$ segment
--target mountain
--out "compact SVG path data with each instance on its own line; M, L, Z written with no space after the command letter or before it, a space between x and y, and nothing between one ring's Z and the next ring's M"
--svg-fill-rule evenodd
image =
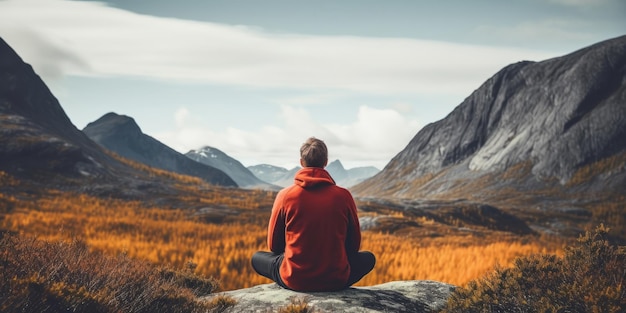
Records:
M289 171L285 168L271 165L267 164L256 165L247 167L256 177L264 181L269 182L274 182L279 180Z
M190 159L203 164L219 169L229 175L240 187L247 188L256 188L272 190L276 190L280 187L268 183L256 177L250 170L245 167L238 161L216 148L206 146L198 150L192 150L186 153L185 156Z
M131 173L138 176L138 172L106 153L73 125L56 99L45 84L29 65L25 63L5 41L0 38L0 142L0 170L34 182L72 179L85 180L96 178L103 182L113 180L119 173Z
M626 186L626 35L593 45L564 56L539 62L525 61L509 65L498 72L470 95L444 119L428 125L418 132L403 150L395 156L379 174L352 188L354 193L363 197L421 198L465 198L502 199L514 194L522 197L530 193L541 194L545 197L593 197L610 193L622 194Z
M2 144L0 148L0 170L23 176L34 174L30 169L35 169L54 174L61 173L68 176L95 175L105 174L97 166L95 160L101 160L107 163L112 161L94 144L74 127L56 99L37 74L33 71L32 67L24 62L7 43L0 39L0 138Z
M267 164L258 164L260 165L249 166L248 169L258 178L273 184L274 186L278 186L281 188L289 186L293 184L293 179L301 168L299 165L289 170L283 167L276 166Z
M335 181L337 185L348 188L374 175L380 171L374 167L358 167L346 170L338 159L326 165L326 169ZM284 187L291 185L297 172L302 167L295 167L291 170L271 165L264 164L248 167L254 175L260 178L279 186Z
M161 200L165 203L179 194L178 181L157 175L149 170L136 167L125 160L111 154L90 139L73 125L57 100L31 66L25 63L5 41L0 38L0 143L0 171L8 174L14 178L19 190L5 184L3 192L18 194L24 193L30 196L44 193L51 189L79 192L99 196L129 199L144 199L148 202Z
M298 166L293 168L288 171L281 177L276 181L272 182L273 183L277 185L282 187L286 187L292 185L294 182L294 180L296 173L302 168Z
M361 182L364 180L373 176L379 172L378 168L372 167L359 167L353 168L346 170L343 166L340 160L335 160L327 165L326 169L336 182L338 186L339 185L343 187L348 188Z
M108 113L86 126L83 131L89 138L103 147L123 157L152 167L185 175L194 176L216 185L229 186L237 186L234 180L221 170L195 162L157 140L143 133L133 118L115 113Z

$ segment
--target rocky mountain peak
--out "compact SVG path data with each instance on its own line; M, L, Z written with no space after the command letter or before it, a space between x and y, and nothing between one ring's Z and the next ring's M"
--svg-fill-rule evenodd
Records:
M149 166L186 175L198 177L212 184L228 186L236 186L236 184L227 174L216 168L195 162L150 136L143 133L133 118L115 113L108 113L88 125L82 130L88 137L103 147L124 157Z
M343 166L341 162L337 159L337 160L333 161L326 166L325 168L333 178L338 184L344 180L345 180L348 175L347 171L346 170Z
M209 146L203 146L203 147L197 150L191 150L187 153L190 154L196 154L204 157L211 158L218 158L222 159L228 157L227 154L220 150L216 148Z
M280 188L262 180L256 176L247 168L237 160L231 157L219 149L207 145L197 150L191 150L185 154L186 157L197 162L220 169L230 176L240 187L258 189L263 189L276 190Z
M530 164L530 174L524 178L525 182L549 183L553 181L565 185L581 167L612 157L620 158L626 151L626 54L626 35L587 47L568 55L539 62L524 61L507 66L490 78L467 98L445 118L420 130L403 151L396 155L380 174L367 184L355 188L360 195L377 195L376 185L384 184L387 195L404 196L446 191L451 182L474 178L487 173L503 173L515 165ZM614 184L604 179L603 186ZM625 176L623 169L614 174ZM623 183L623 177L616 180L618 185ZM427 179L429 175L437 177L433 180Z
M328 170L336 170L334 169L341 170L345 170L344 166L343 165L340 160L337 159L328 164L326 168Z
M124 130L128 133L134 133L141 132L141 129L133 118L125 115L121 115L114 112L109 112L101 117L95 121L88 124L88 126L92 126L110 130L119 131L124 131Z
M97 120L88 124L83 131L93 140L97 142L103 139L103 137L113 137L120 138L129 137L136 138L143 134L140 128L133 118L125 115L121 115L111 112L104 115Z

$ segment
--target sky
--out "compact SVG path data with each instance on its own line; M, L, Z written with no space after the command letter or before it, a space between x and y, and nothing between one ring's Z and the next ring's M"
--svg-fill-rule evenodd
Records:
M291 169L299 164L299 146L310 136L326 141L330 160L340 159L344 167L373 166L381 169L408 144L421 128L443 118L497 71L509 64L524 60L539 61L564 55L598 42L626 34L626 0L521 0L517 1L459 0L424 1L418 0L325 0L309 1L287 0L113 0L95 1L73 0L0 0L0 36L42 77L76 127L81 129L110 111L132 117L144 132L182 153L208 145L221 150L246 165L270 164Z

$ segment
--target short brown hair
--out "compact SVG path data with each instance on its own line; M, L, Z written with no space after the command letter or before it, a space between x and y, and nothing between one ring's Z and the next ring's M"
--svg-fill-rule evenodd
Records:
M317 167L324 168L327 162L328 158L328 152L327 147L323 141L314 137L310 137L303 144L300 149L300 155L305 167Z

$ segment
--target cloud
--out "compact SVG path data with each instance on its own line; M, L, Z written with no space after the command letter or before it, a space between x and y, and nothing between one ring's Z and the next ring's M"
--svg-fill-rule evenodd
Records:
M329 158L342 160L346 167L373 165L382 169L393 156L402 150L411 138L416 134L420 127L419 123L406 117L401 113L393 109L378 109L365 106L360 106L355 120L345 124L325 124L314 119L308 110L285 105L281 110L281 123L277 126L264 126L255 131L246 131L234 128L228 128L223 131L214 131L194 118L193 112L186 108L179 108L174 117L177 126L175 130L156 134L156 138L183 153L209 144L220 149L248 166L272 160L275 165L290 168L298 166L299 148L306 138L314 136L325 141L329 147Z
M27 28L20 28L13 25L6 25L6 20L2 19L0 22L0 29L4 39L17 53L22 59L34 66L39 75L50 80L56 80L61 78L70 72L77 71L89 71L86 61L78 55L60 47L51 42L40 33ZM2 2L0 3L1 8Z
M425 40L344 36L319 36L269 33L257 28L142 15L107 6L101 3L60 0L5 0L0 3L0 30L7 41L21 51L36 51L43 46L59 53L42 55L30 54L27 59L37 70L51 64L62 64L53 70L65 75L126 76L173 81L261 87L302 88L318 88L383 93L450 93L467 94L492 74L507 64L524 59L544 59L552 56L538 51L467 45ZM25 29L32 34L31 40L20 40Z

